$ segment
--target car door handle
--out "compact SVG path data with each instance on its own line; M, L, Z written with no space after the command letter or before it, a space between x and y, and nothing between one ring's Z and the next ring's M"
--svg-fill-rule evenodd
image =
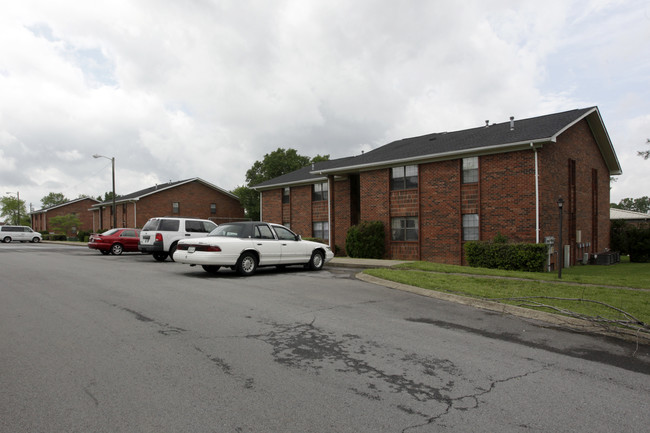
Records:
M188 233L186 233L185 236L189 236L188 237L192 235Z

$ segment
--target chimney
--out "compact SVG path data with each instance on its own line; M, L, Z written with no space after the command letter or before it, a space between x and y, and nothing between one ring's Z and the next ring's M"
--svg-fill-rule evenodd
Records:
M486 122L485 127L488 128L489 126L489 120L485 120L485 124Z
M511 116L510 119L510 130L513 131L514 129L514 116Z

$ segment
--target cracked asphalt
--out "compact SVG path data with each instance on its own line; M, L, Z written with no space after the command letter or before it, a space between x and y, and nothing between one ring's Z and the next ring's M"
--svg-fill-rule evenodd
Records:
M322 272L264 270L247 279L226 271L214 276L195 268L170 262L158 263L143 255L102 256L82 248L12 244L0 248L0 265L4 270L0 291L0 432L415 432L575 432L646 431L649 424L650 347L566 330L552 325L406 293L357 280L354 269L325 268Z

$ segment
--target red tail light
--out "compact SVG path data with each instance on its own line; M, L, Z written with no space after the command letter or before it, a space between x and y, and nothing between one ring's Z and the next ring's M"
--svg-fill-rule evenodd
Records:
M155 237L155 241L160 242L164 241L163 240L163 237L161 233L156 233Z
M178 244L177 246L177 250L188 250L189 247L194 247L195 251L214 252L221 252L221 248L220 247L215 245L195 244Z

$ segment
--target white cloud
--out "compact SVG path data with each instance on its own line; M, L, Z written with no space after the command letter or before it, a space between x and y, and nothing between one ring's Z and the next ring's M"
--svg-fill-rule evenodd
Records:
M348 156L402 137L481 125L486 120L497 122L599 104L625 173L612 190L612 198L650 194L642 188L647 162L636 156L648 136L646 119L650 95L649 8L644 1L570 1L560 0L511 2L506 0L452 2L410 1L407 6L393 1L322 1L312 0L173 2L115 0L90 2L29 0L4 5L0 18L0 39L13 42L0 45L0 156L0 187L21 192L21 197L36 203L49 192L63 192L72 199L80 194L99 195L110 189L110 162L91 159L94 153L116 157L117 193L126 193L158 183L199 176L228 190L244 183L246 169L276 147L294 147L303 155Z

